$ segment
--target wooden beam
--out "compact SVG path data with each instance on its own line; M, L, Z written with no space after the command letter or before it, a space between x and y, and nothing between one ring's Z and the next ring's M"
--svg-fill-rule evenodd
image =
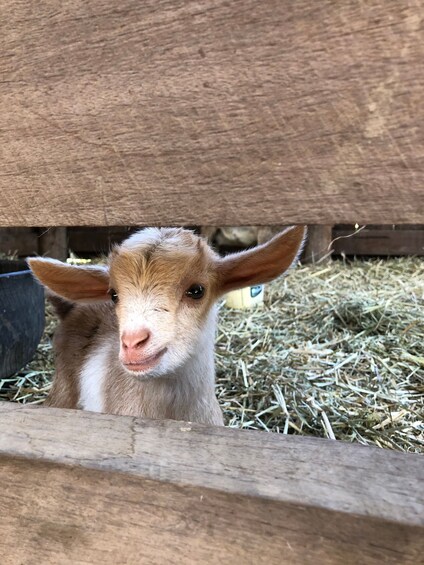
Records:
M338 254L368 256L382 256L391 255L396 256L411 255L424 256L424 225L419 229L391 229L385 225L384 229L366 228L355 233L355 229L351 226L335 228L333 236L334 238L334 252Z
M399 226L403 229L394 229L388 226L370 226L354 235L355 231L354 226L335 226L332 231L334 235L330 238L329 226L308 226L308 241L303 258L308 257L312 260L320 260L328 254L327 248L333 239L332 251L337 255L342 253L346 255L368 256L424 255L424 226L420 225L413 226ZM107 254L114 243L119 243L133 232L132 228L117 227L101 228L78 227L67 229L69 249L78 255ZM34 228L1 228L0 233L0 253L10 254L15 253L22 257L35 254L45 254L41 249L39 238L39 231ZM269 230L263 229L264 233L275 234L275 227ZM260 241L266 241L266 237Z
M310 225L308 228L308 235L304 251L302 260L307 263L316 263L331 258L332 250L332 225L327 225L323 226L317 225Z
M29 559L38 563L219 563L223 562L309 564L418 564L424 549L424 505L422 484L424 469L420 456L319 439L206 427L183 422L139 420L132 418L0 403L0 481L3 489L0 501L0 524L3 538L2 563L22 563Z
M39 246L38 245L38 234L36 229L30 228L2 228L0 231L0 252L9 255L17 255L23 257L38 253Z
M68 242L67 229L62 227L55 227L53 228L41 228L39 231L39 248L38 250L40 255L50 257L61 260L65 260L68 256Z
M68 229L69 245L70 250L78 254L108 254L114 244L119 243L131 235L134 230L128 228L122 227L92 228L88 227L76 227Z
M351 0L341 3L334 0L232 0L122 0L107 0L50 2L3 0L0 16L2 47L0 54L0 145L2 149L0 180L0 226L139 225L178 224L219 225L373 223L418 223L424 220L424 172L421 165L424 142L424 44L421 31L422 5L415 0Z

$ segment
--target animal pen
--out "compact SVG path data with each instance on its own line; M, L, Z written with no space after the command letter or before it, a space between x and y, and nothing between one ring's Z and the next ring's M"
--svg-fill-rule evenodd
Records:
M297 224L420 224L424 218L423 130L424 44L422 37L423 4L410 0L333 1L243 0L145 0L25 3L2 0L0 16L2 37L0 96L1 124L0 227L44 228L40 252L60 243L64 228L155 225L222 226ZM2 563L216 563L233 559L241 563L420 563L424 548L423 460L420 455L325 439L152 420L1 402L0 407L0 448Z

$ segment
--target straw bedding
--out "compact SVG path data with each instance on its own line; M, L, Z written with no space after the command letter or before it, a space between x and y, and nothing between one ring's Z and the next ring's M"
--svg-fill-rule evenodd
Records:
M286 277L268 285L265 304L251 310L237 311L221 306L216 352L217 368L217 394L229 426L259 429L272 432L319 436L359 442L402 451L424 452L424 261L413 258L346 262L339 261L313 266L299 266ZM0 383L0 398L26 403L42 403L49 390L53 371L51 340L56 321L47 307L45 333L34 360L17 375Z

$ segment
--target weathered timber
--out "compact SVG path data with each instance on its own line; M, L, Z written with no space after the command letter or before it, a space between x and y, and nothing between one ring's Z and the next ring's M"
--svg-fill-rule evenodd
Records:
M39 255L50 257L61 260L65 260L68 256L68 244L67 229L62 227L57 227L53 228L41 228L39 235Z
M0 228L0 252L9 255L28 256L37 253L39 248L38 241L38 231L34 228L28 228L23 227L19 228ZM0 196L0 202L1 200L1 194Z
M408 255L416 255L420 256L424 255L424 226L410 226L409 229L390 229L388 225L379 227L375 226L366 228L356 232L352 226L348 227L344 227L340 226L335 228L333 232L334 241L333 245L335 254L340 254L362 256L380 256L393 255L397 256Z
M424 255L424 225L381 226L373 225L359 231L350 225L338 225L332 228L332 236L328 226L308 226L308 239L303 256L303 260L320 261L331 253L361 256L374 256ZM67 231L69 249L79 255L95 255L108 254L113 244L118 243L130 235L135 228L115 227L94 228L90 227L70 227ZM1 228L0 233L0 253L10 254L15 253L19 256L24 257L36 254L44 254L40 245L39 231L32 228Z
M3 402L0 406L0 479L2 486L0 501L0 523L3 539L1 564L30 563L217 563L358 564L418 564L424 549L424 495L422 487L424 469L422 457L327 440L205 427L184 422L150 421L77 411L22 407Z
M2 46L0 54L0 146L2 150L0 177L0 226L184 224L219 225L374 223L424 222L424 96L424 43L422 39L422 2L415 0L320 0L232 0L123 0L118 4L113 0L47 2L3 0L0 15Z
M330 258L333 250L332 247L332 238L333 240L332 232L333 230L331 225L312 225L308 227L308 235L303 255L303 260L308 263L314 263L325 260Z
M120 243L130 235L134 231L124 227L90 228L78 227L80 228L71 228L68 230L69 236L69 246L71 250L78 254L108 254L111 248L115 244Z
M114 243L119 243L131 234L134 229L122 227L73 227L69 228L0 228L0 253L15 254L21 257L26 257L32 255L41 255L65 259L68 255L68 249L78 254L107 254Z

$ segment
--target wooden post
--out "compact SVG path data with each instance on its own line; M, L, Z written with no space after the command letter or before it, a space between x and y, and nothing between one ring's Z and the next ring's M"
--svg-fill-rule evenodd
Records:
M4 253L8 255L16 255L20 257L24 257L38 253L38 245L37 230L33 228L19 227L14 227L12 228L0 228L0 253Z
M40 228L39 243L39 255L46 256L65 261L68 256L67 231L66 228L59 227L57 228Z
M332 237L332 225L308 225L308 237L304 252L303 261L306 263L315 263L327 260L331 257L332 251L331 247Z

